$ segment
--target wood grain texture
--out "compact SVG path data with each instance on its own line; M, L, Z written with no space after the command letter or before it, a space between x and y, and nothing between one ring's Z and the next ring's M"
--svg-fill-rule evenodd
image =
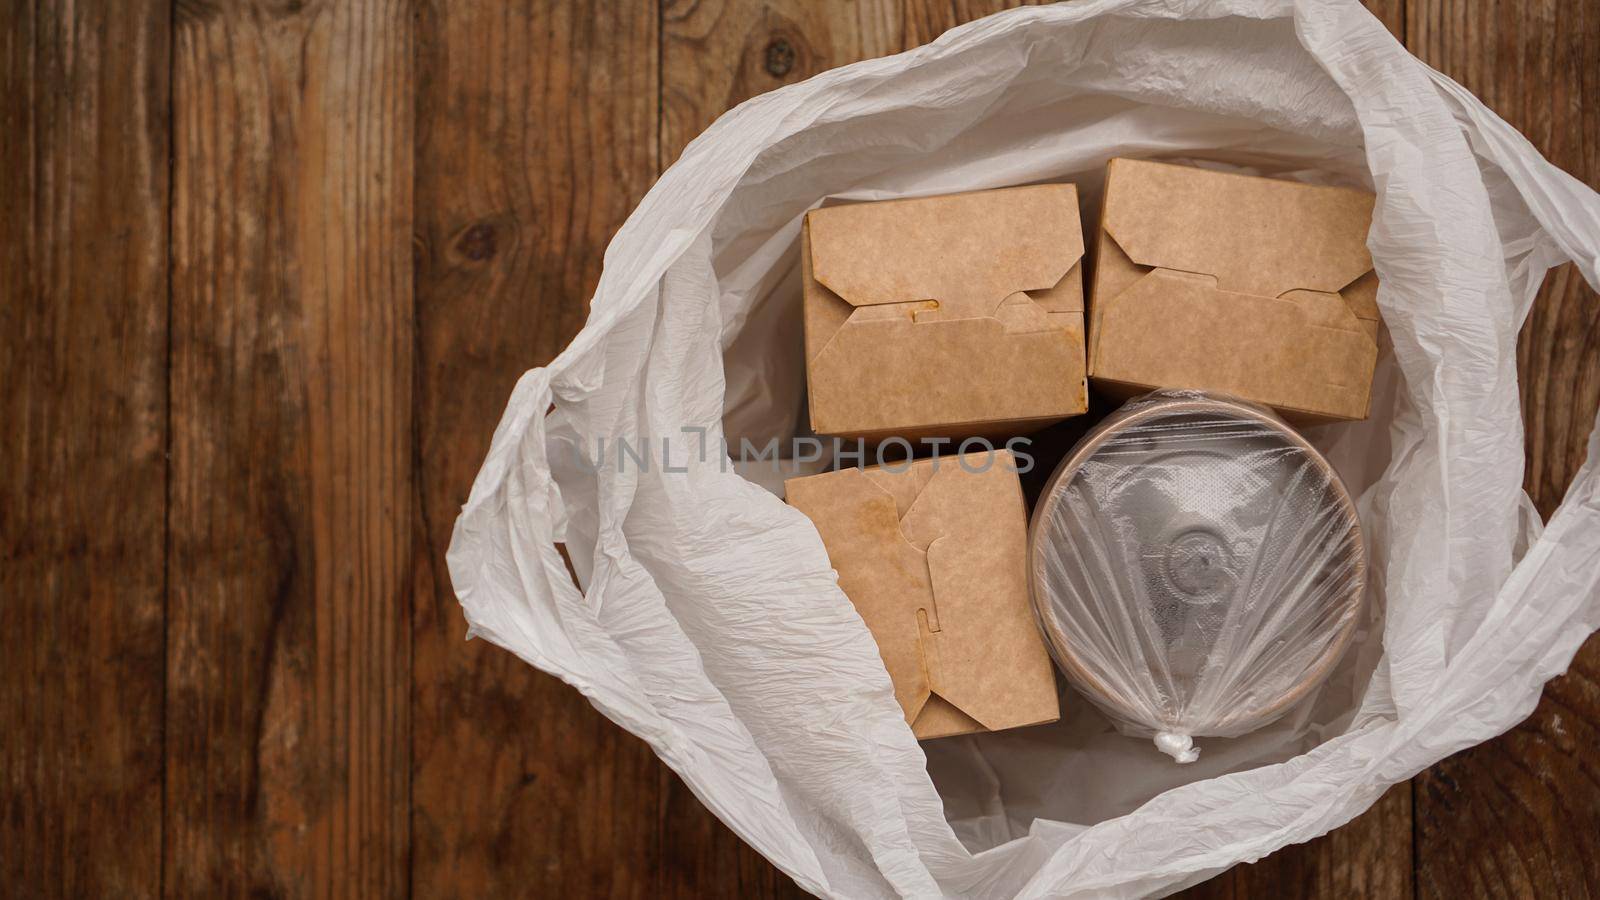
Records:
M662 0L660 157L670 164L688 143L727 110L753 96L857 60L898 52L901 48L900 3L877 0Z
M1393 35L1403 43L1405 39L1405 19L1409 0L1362 0L1363 5L1378 18Z
M649 3L576 5L564 0L520 0L507 4L425 3L416 43L419 70L416 254L417 328L417 558L415 586L413 889L415 896L653 897L664 893L660 827L662 767L646 744L604 719L577 691L486 642L463 643L466 625L443 562L454 519L466 497L511 388L526 369L547 363L581 328L608 241L656 175L657 15ZM696 881L710 884L717 876L698 871Z
M1416 858L1418 893L1424 897L1600 897L1600 857L1592 844L1600 829L1600 773L1595 748L1600 745L1600 640L1590 639L1565 675L1550 682L1535 713L1505 735L1443 761L1416 778ZM1594 187L1600 183L1600 3L1595 0L1535 0L1517 3L1470 0L1409 0L1406 43L1419 57L1462 83L1531 140L1551 160ZM1600 399L1600 300L1569 264L1550 274L1520 335L1518 358L1527 445L1526 488L1543 516L1553 512L1582 460Z
M411 9L404 1L294 2L257 4L180 3L176 6L172 218L171 500L166 783L166 895L393 896L406 892L409 803L409 626L413 318L410 255L412 168Z
M157 2L62 5L0 2L0 548L0 894L11 896L152 896L161 889L162 647L167 298L167 9Z
M902 16L900 50L910 49L935 40L949 29L1009 8L1034 5L1046 5L1052 0L911 0L899 4Z
M852 62L900 52L931 41L948 29L1004 9L1031 3L999 0L663 0L661 158L674 161L685 145L727 110L752 96Z

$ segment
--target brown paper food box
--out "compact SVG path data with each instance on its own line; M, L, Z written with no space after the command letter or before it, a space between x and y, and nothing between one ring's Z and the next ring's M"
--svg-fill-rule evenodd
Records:
M1052 722L1060 718L1053 669L1030 609L1026 576L1026 521L1023 499L1011 454L1001 451L918 461L897 472L887 468L849 469L787 481L787 501L814 521L844 590L875 638L906 719L918 740Z
M1315 186L1146 161L1115 159L1109 163L1089 320L1089 373L1097 388L1118 397L1163 387L1217 390L1271 406L1297 423L1366 418L1377 351L1377 280L1366 244L1375 196L1359 190Z
M1003 436L1025 433L1087 410L1082 277L1083 240L1074 185L1050 184L924 198L822 207L807 214L802 231L803 306L811 426L816 433L860 438Z

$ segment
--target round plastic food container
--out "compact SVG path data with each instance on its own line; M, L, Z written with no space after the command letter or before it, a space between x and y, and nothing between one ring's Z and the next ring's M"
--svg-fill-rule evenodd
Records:
M1030 576L1036 616L1057 665L1124 733L1155 738L1158 747L1181 763L1196 760L1195 736L1231 737L1254 730L1286 712L1322 682L1350 644L1365 603L1366 560L1356 510L1340 478L1311 444L1268 410L1239 400L1199 393L1156 393L1127 403L1080 442L1053 474L1035 510L1030 531Z

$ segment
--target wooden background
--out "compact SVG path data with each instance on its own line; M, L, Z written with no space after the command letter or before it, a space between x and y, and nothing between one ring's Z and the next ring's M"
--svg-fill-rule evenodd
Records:
M0 0L0 870L0 892L15 896L775 896L796 889L710 816L641 742L604 720L575 692L465 633L442 561L451 526L516 376L551 357L579 330L610 234L685 143L737 100L840 64L910 48L1003 3L928 0L642 0L631 2L380 0ZM1199 886L1194 896L1331 897L1600 896L1600 643L1592 640L1528 722L1399 786L1356 823ZM1563 168L1600 183L1600 0L1379 0L1374 9L1418 56L1472 88ZM1524 332L1519 355L1529 446L1526 487L1548 515L1576 468L1600 395L1600 304L1569 268L1553 274Z

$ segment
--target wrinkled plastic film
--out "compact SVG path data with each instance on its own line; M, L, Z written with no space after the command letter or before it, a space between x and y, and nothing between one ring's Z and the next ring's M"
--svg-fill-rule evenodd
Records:
M1308 443L1266 410L1239 401L1196 393L1161 392L1131 402L1083 440L1062 464L1041 499L1032 528L1030 561L1036 612L1058 666L1126 734L1156 738L1157 747L1181 763L1197 759L1194 737L1234 737L1273 721L1322 681L1349 643L1364 599L1365 557L1354 508L1336 474Z

